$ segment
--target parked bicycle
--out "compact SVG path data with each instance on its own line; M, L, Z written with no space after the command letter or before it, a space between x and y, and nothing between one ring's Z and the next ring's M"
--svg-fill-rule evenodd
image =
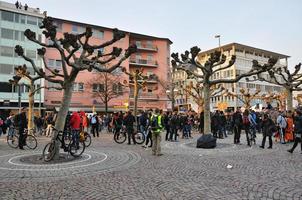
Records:
M35 136L33 135L28 134L28 129L24 129L24 132L20 134L24 134L25 136L25 145L30 149L34 150L37 146L37 140ZM19 145L19 137L16 132L16 129L14 128L11 134L7 136L7 143L10 147L15 148L17 148Z
M62 148L69 153L74 157L78 157L82 155L85 150L85 146L86 148L84 141L81 141L80 138L77 142L75 136L71 137L73 138L71 139L67 137L64 137L68 135L64 135L62 131L59 131L53 127L53 131L57 132L57 134L56 138L46 145L43 150L43 160L47 162L53 159L55 155L55 142L59 142L60 147ZM69 140L69 144L68 142Z
M127 132L125 127L123 126L119 132L114 132L114 140L116 143L121 144L125 142L127 138ZM134 134L135 143L139 144L143 144L145 141L145 135L143 133L139 132L136 131Z

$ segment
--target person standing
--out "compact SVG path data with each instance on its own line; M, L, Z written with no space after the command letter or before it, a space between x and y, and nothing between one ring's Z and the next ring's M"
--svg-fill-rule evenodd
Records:
M178 129L180 124L178 114L177 116L177 111L174 111L173 115L171 117L170 122L171 130L170 137L170 141L173 141L173 137L174 135L174 140L176 143L178 134L177 131Z
M161 143L161 131L163 127L162 122L162 117L160 114L160 110L157 108L156 108L154 113L151 118L151 123L152 139L153 143L152 150L152 155L160 156L162 155L161 150L160 141Z
M83 130L84 132L88 132L89 122L88 116L87 113L84 113L82 116L82 122Z
M135 145L136 143L134 135L134 126L133 128L135 120L135 119L134 115L133 115L131 110L129 110L124 119L124 124L126 127L127 132L128 136L128 145L131 145L131 137L133 142Z
M240 142L240 138L242 125L243 121L241 113L239 107L236 112L233 114L234 136L234 144L239 144Z
M6 124L8 128L8 138L10 141L10 143L15 130L14 127L14 114L11 114L6 120Z
M73 142L75 142L77 146L78 149L79 145L79 138L80 134L79 136L81 125L81 118L78 112L73 112L70 118L70 123L69 121L70 125L72 134L72 138Z
M15 116L14 120L15 126L16 127L18 128L19 138L19 149L24 149L23 147L25 144L26 138L26 134L25 136L24 131L27 127L27 122L26 112L27 110L24 106L21 110L21 113Z
M288 111L286 119L287 123L287 126L285 130L285 142L289 142L294 141L293 132L294 134L294 126L293 126L294 124L293 115L291 111Z
M279 131L280 143L285 144L285 130L287 126L287 122L285 118L285 114L283 114L280 110L280 113L277 118L277 120L276 120Z
M170 139L171 131L170 122L171 116L169 112L168 112L162 117L164 117L163 122L164 120L164 126L166 130L166 134L165 139L166 141L170 140L169 137Z
M302 111L300 110L296 110L296 116L294 118L294 127L295 139L293 147L291 149L287 150L288 152L293 153L294 150L297 146L300 141L301 149L301 154L302 152L302 138L301 140L302 136Z
M249 135L250 133L250 123L251 125L249 118L249 111L246 109L243 114L242 118L242 122L244 123L242 123L244 131L245 131L247 143L248 146L251 146L250 141Z
M93 136L94 138L96 133L97 137L99 137L99 128L98 130L99 120L96 114L97 113L94 113L90 120L92 135L93 133Z
M264 148L265 146L266 137L270 138L269 139L269 145L268 149L272 149L272 144L273 146L272 140L272 136L274 131L276 131L276 128L274 123L272 119L270 118L269 118L268 114L264 114L262 125L263 131L263 135L262 146L261 144L260 148Z

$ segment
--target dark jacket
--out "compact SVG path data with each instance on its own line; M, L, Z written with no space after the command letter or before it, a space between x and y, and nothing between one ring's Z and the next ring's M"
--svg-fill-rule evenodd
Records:
M135 117L131 114L129 116L129 113L126 117L125 115L124 121L124 125L128 128L133 128L133 125L135 121Z
M236 126L241 127L243 122L242 116L240 112L235 112L233 115L233 125Z
M178 128L180 125L180 120L178 116L176 115L172 115L170 121L170 126L173 128Z
M267 120L263 120L262 125L264 137L267 136L271 136L274 134L272 133L276 131L276 127L273 121L271 120L273 119L268 118Z
M294 133L297 134L302 134L302 116L298 116L294 117Z

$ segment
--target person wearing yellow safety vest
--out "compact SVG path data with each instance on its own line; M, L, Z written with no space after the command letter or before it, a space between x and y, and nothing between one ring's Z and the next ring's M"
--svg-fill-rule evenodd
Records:
M153 143L152 148L152 155L162 156L161 155L161 148L160 144L161 140L161 131L163 128L162 121L162 117L159 109L156 109L154 115L153 113L150 120L150 124L152 133L152 139Z

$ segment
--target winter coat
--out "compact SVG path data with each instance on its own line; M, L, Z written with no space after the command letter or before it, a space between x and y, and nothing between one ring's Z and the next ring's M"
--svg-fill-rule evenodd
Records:
M302 129L302 116L296 116L294 119L294 132L296 136L296 137L300 137L301 139Z
M262 125L264 137L267 136L271 136L273 135L273 131L274 132L277 130L275 125L273 121L271 120L273 119L268 118L267 120L263 120Z
M70 125L72 129L80 129L81 123L81 119L80 115L76 112L72 112L74 113L71 115L70 121Z

